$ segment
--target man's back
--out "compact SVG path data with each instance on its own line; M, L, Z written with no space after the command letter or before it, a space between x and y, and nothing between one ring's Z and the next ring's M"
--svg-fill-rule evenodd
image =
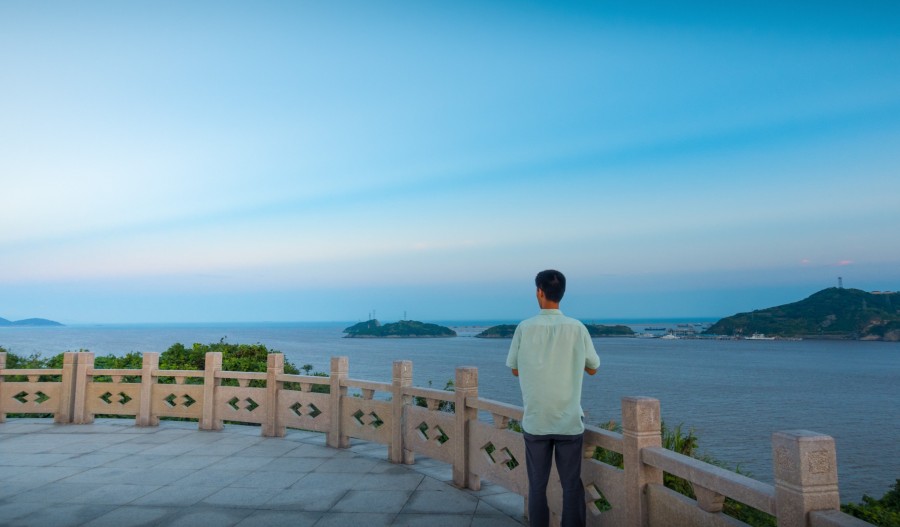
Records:
M582 433L584 429L580 401L584 368L596 369L599 365L599 360L587 330L580 321L564 316L559 309L542 309L538 315L520 323L515 332L507 361L508 367L518 370L523 397L524 407L523 429L533 435L556 434L572 435Z

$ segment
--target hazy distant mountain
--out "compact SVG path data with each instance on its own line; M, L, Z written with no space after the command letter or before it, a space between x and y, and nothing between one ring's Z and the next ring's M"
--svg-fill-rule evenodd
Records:
M43 318L32 318L15 321L11 321L4 318L0 318L0 327L37 327L60 326L64 326L61 323Z

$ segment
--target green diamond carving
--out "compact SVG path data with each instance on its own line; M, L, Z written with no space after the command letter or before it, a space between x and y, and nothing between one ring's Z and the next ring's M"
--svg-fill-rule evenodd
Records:
M27 397L28 393L23 391L12 397L24 405L27 401Z

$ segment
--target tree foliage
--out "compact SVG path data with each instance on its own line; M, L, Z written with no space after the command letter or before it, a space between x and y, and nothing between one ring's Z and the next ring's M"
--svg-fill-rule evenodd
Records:
M881 527L900 527L900 479L897 479L893 487L880 499L875 499L867 495L863 495L862 502L858 504L853 503L842 505L842 511L857 518Z

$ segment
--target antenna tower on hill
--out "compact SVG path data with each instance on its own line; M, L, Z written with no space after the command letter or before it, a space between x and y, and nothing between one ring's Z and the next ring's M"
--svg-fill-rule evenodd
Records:
M842 277L838 277L838 287L842 289L843 288Z

